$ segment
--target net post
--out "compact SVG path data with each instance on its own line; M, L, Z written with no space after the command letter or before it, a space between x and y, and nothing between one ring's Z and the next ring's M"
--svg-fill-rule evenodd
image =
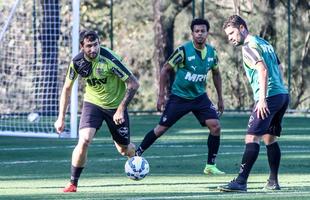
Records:
M71 112L70 119L70 137L73 138L77 138L78 136L78 121L77 123L78 117L77 115L78 111L78 80L76 80L73 86L72 90L70 108L70 114ZM73 17L72 38L72 57L73 57L78 54L79 50L79 25L80 21L79 17L80 13L80 0L74 0L72 1L73 13Z

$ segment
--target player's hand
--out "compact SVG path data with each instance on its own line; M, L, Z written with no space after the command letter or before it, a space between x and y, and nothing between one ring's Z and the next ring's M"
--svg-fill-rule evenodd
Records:
M60 134L62 133L65 127L65 125L64 120L62 120L58 118L55 122L54 125L55 128L57 133Z
M157 111L158 111L162 112L166 101L165 98L165 96L164 95L160 95L158 96L157 105Z
M218 104L218 117L219 117L223 114L224 108L224 104L222 99L219 99Z
M125 112L121 109L117 109L114 115L113 116L113 120L116 125L119 125L125 122L124 113Z
M257 118L265 120L263 119L267 118L270 113L270 112L268 108L267 103L265 99L261 99L263 100L259 100L255 108L255 110L257 113Z

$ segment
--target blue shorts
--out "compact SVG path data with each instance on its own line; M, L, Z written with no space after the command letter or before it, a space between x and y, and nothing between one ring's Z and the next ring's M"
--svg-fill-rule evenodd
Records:
M174 124L182 117L188 113L191 112L193 113L202 126L206 126L205 121L205 120L212 119L218 119L217 111L215 106L212 103L208 97L206 93L196 98L191 100L185 99L175 95L171 94L167 103L164 111L161 117L159 124L166 127L170 127Z
M266 99L268 108L270 112L270 114L264 120L259 118L257 118L257 113L255 110L254 112L257 102L255 104L252 111L250 118L249 118L247 134L255 135L257 136L261 136L265 134L268 134L276 136L280 136L282 128L281 126L282 120L288 106L289 102L289 95L287 94L279 94L274 96L268 97Z
M116 110L117 109L104 109L94 104L88 102L84 102L83 104L82 113L80 119L79 129L88 128L94 128L98 130L102 125L103 121L105 121L109 129L113 139L116 143L123 145L128 145L130 142L130 138L129 119L127 111L127 109L124 114L125 116L125 122L120 125L116 125L113 120L113 115L115 114Z

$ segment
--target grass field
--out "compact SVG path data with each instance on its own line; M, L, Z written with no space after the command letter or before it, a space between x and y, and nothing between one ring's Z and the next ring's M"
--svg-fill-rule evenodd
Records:
M149 176L140 181L129 180L124 173L124 166L126 159L120 156L115 149L105 126L99 132L89 150L88 164L81 177L79 184L78 193L70 194L65 194L60 191L69 181L71 153L77 141L72 139L55 139L0 137L0 199L38 199L42 200L59 199L151 199L206 199L210 200L221 199L244 199L261 200L265 199L280 200L310 200L310 118L300 117L286 117L283 124L283 131L280 143L282 150L282 159L279 178L282 190L278 192L266 192L262 190L268 176L268 167L265 147L261 144L260 155L250 175L247 193L224 193L217 191L216 187L229 181L235 177L239 169L239 165L244 147L243 140L248 116L225 116L221 118L222 130L222 138L220 152L217 161L218 167L227 173L222 176L207 176L202 173L207 157L207 129L201 127L192 116L188 116L181 120L151 147L143 156L149 161L151 167ZM132 141L139 144L145 133L156 125L160 116L131 116Z

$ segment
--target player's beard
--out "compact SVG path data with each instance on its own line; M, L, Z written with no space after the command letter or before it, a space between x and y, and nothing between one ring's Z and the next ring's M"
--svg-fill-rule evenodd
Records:
M91 59L93 59L97 57L98 53L99 52L92 52L86 55L86 56Z
M201 37L197 37L195 41L197 44L201 45L205 44L206 38Z
M241 33L240 33L237 38L237 39L232 42L234 46L237 46L235 47L243 45L244 41L244 39Z
M245 40L246 36L245 32L239 32L239 37L237 42L238 42L237 46L243 45Z

